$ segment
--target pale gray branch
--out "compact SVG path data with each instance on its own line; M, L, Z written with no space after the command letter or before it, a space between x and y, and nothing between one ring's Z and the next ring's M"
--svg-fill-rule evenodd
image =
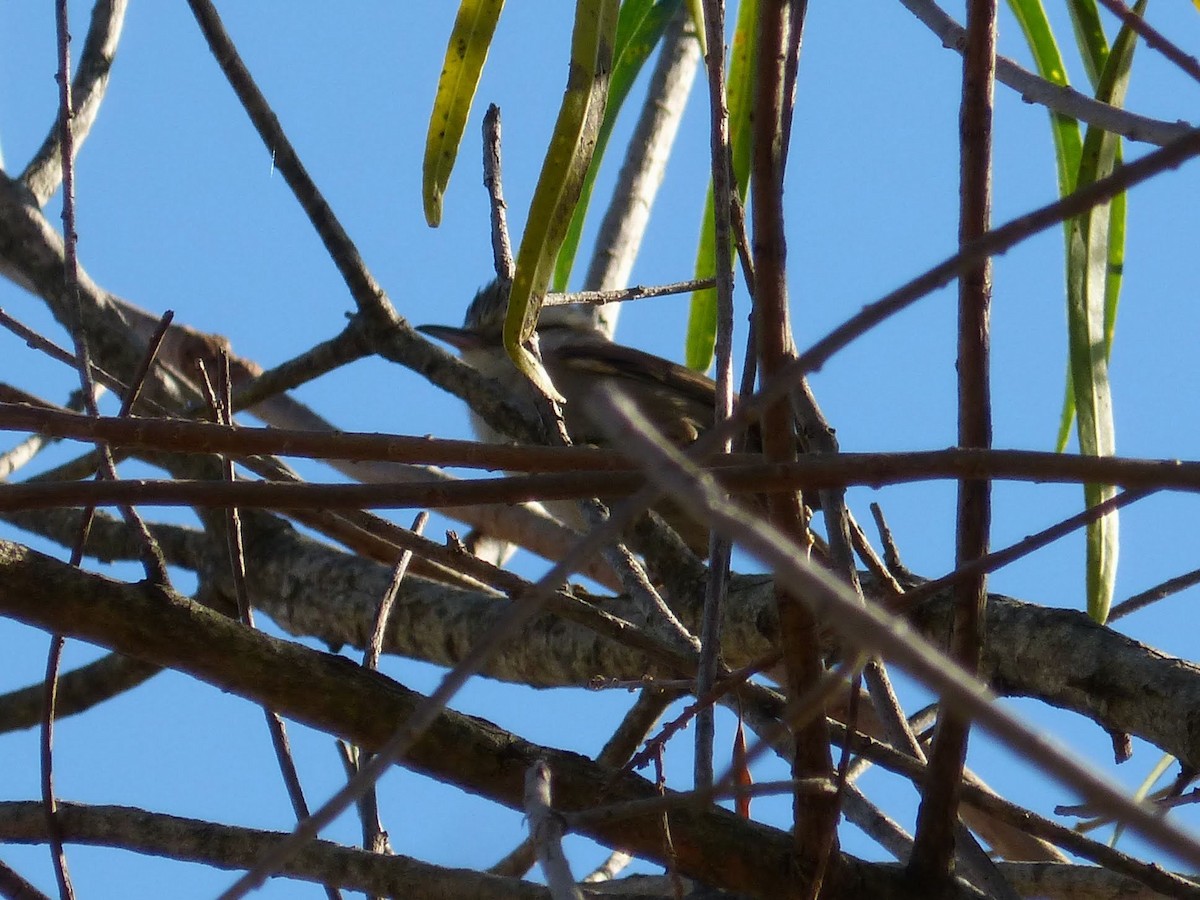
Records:
M95 121L107 88L110 69L113 64L124 21L128 0L100 0L93 8L91 21L71 87L73 110L71 121L72 138L77 152L86 139ZM27 188L39 207L45 205L62 181L61 152L61 133L57 122L51 126L43 143L20 176L20 182Z
M628 146L612 199L601 223L591 264L584 282L585 290L615 289L628 283L669 158L695 75L699 58L699 45L688 10L682 6L665 33L640 117ZM599 326L611 335L615 330L620 304L595 310Z
M1185 134L1192 126L1185 122L1169 122L1148 118L1096 100L1070 88L1054 84L1025 69L1007 57L999 56L996 61L996 79L1018 92L1025 101L1046 107L1049 111L1070 117L1133 140L1162 146ZM944 46L961 54L965 46L966 34L964 29L931 0L899 0L913 15L941 39Z

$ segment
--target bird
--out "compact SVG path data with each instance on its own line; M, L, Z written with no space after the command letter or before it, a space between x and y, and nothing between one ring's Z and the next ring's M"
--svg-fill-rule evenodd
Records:
M586 397L601 379L619 386L645 413L667 440L682 448L694 442L714 421L716 384L703 374L659 356L614 342L596 326L588 311L574 307L553 307L553 315L543 316L536 331L543 366L563 400L563 420L573 443L610 447L609 437L595 421ZM518 403L530 396L522 375L509 358L501 340L508 299L508 288L497 279L479 290L467 308L462 327L423 324L416 329L455 348L465 363L501 384ZM697 554L707 556L708 529L670 502L654 507ZM583 525L576 504L567 500L544 504L556 518L577 529ZM471 424L480 441L498 443L511 441L472 411ZM749 450L758 448L757 429L752 429ZM531 398L527 410L534 412Z

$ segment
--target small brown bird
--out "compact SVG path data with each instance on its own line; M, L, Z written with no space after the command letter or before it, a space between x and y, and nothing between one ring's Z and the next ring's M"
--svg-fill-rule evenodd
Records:
M666 359L616 343L598 330L587 315L561 307L538 324L538 338L543 365L564 400L563 413L568 432L576 443L609 446L607 437L591 418L584 398L599 380L613 380L631 397L667 438L681 447L690 444L714 422L715 385L710 378ZM502 331L508 295L495 281L479 291L469 306L462 328L427 324L416 329L457 349L465 363L511 389L514 398L527 397L523 375L515 368L502 345ZM695 552L707 554L708 529L669 504L657 509ZM552 502L546 505L557 518L577 528L582 524L576 503ZM472 425L480 440L491 442L509 441L472 412ZM757 450L757 433L751 439Z

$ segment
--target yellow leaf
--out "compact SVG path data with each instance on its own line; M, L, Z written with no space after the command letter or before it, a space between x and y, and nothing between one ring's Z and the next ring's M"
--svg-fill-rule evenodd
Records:
M462 0L448 44L428 130L423 166L423 202L427 223L433 228L441 223L442 199L452 171L473 100L504 0Z

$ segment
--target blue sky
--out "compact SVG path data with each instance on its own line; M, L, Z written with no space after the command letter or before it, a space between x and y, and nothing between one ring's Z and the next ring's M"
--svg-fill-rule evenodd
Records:
M421 147L455 4L292 4L265 2L222 5L227 27L307 167L400 313L414 322L458 322L465 303L491 272L487 209L479 172L479 120L488 101L502 107L509 226L519 234L565 79L568 4L531 0L506 6L437 231L425 227L420 200ZM235 352L271 367L338 331L354 304L211 57L184 4L133 4L101 117L80 156L77 188L81 262L100 284L141 306L231 338ZM897 3L812 4L807 28L786 194L792 309L798 344L804 346L881 294L953 252L956 232L958 59ZM63 799L126 804L238 824L286 829L290 815L258 709L186 678L165 675L58 730L58 785ZM1195 342L1200 274L1194 259L1200 168L1194 163L1131 194L1127 276L1112 368L1120 454L1197 458ZM813 387L845 450L933 449L954 444L954 291L934 294L850 347L813 378ZM993 342L996 447L1052 448L1065 362L1062 241L1057 229L1028 241L996 262ZM384 820L397 851L450 866L488 866L521 840L520 816L397 769L383 783ZM460 405L395 366L368 360L304 387L297 395L342 428L466 437L466 416ZM18 173L54 119L54 24L49 4L0 4L0 140L8 173ZM624 694L524 690L477 680L454 704L540 742L595 753L630 700ZM639 284L678 280L690 274L708 165L706 99L696 90L633 277ZM1046 112L997 87L994 220L999 223L1053 198L1056 185ZM1197 565L1193 498L1177 495L1144 501L1123 514L1118 600ZM923 485L850 493L861 521L871 500L882 502L909 567L934 577L953 560L953 485ZM169 878L176 897L208 897L230 882L229 874L86 848L69 848L69 860L82 897L150 896ZM1082 607L1083 543L1077 535L993 577L992 589L1049 606ZM993 546L1001 547L1079 510L1080 489L1006 484L996 486ZM1139 50L1127 104L1139 113L1175 121L1194 109L1197 87L1144 47ZM620 340L679 359L686 305L670 299L634 304L622 314ZM1184 659L1199 656L1189 613L1194 590L1120 623L1123 631ZM1075 799L978 741L970 761L998 790L1039 809ZM0 378L61 402L75 378L7 339ZM37 796L36 734L0 735L0 798ZM44 635L0 621L8 662L0 667L0 691L37 681L44 665ZM294 728L302 778L314 804L336 789L342 775L329 738ZM1023 714L1108 770L1109 740L1096 726L1020 702ZM1155 25L1189 49L1200 45L1200 18L1188 4L1152 6ZM40 302L4 281L0 306L62 340ZM44 848L2 848L0 856L47 891L54 885ZM881 776L868 776L865 789L884 798L910 827L914 792ZM384 669L417 690L433 687L437 670L394 658ZM1133 761L1112 774L1134 786L1159 756L1141 744ZM1004 16L1000 51L1026 62L1019 30ZM604 857L595 846L576 840L571 853L579 875ZM76 45L82 42L89 4L71 3ZM672 758L673 776L686 784L690 765L682 743ZM344 817L327 836L353 844L358 825ZM787 803L762 801L755 814L782 823ZM849 831L845 849L876 857L880 851ZM606 200L617 163L613 157L599 180L597 202ZM260 894L282 897L315 890L280 882ZM94 657L95 649L72 643L68 665ZM1083 71L1068 54L1071 80L1084 84ZM329 471L310 465L309 477L330 479ZM908 690L910 710L925 701Z

